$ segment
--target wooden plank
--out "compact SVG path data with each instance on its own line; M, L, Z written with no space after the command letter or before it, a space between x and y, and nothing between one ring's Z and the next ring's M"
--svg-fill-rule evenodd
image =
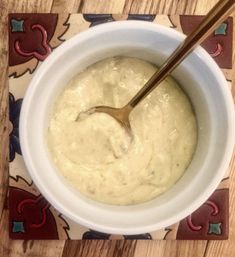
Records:
M0 80L0 133L1 137L0 144L0 219L3 211L3 206L5 201L7 189L8 175L8 167L7 163L8 149L8 124L7 119L8 121L7 99L8 95L7 82L7 54L7 10L3 2L1 2L0 7L0 24L3 24L0 27L0 33L2 37L0 41L0 75L1 73Z
M16 1L12 0L2 0L1 3L5 10L5 15L7 15L7 12L12 12L10 13L19 12L27 12L38 13L42 13L46 12L47 13L51 11L51 8L53 0L46 0L48 1L42 0L29 0L31 1L25 0L20 0Z
M112 0L108 1L100 0L93 1L95 0L84 0L82 8L79 10L82 11L84 13L122 13L125 4L125 0Z
M201 1L195 1L197 2L195 6L195 10L194 13L200 15L200 14L202 15L207 13L219 0L215 0L207 1L199 0Z
M157 240L155 241L138 241L136 247L134 257L139 257L143 256L148 257L156 257L154 256L163 257L189 257L187 256L194 257L203 257L206 246L206 241L178 241L174 240L164 241Z
M202 0L186 1L178 0L180 1L172 0L167 0L169 1L162 0L158 1L154 0L126 0L123 13L148 13L153 14L157 13L164 14L204 14L219 0L212 0L210 1L206 0L204 3Z
M135 254L134 253L136 242L135 240L125 240L127 241L121 240L88 240L84 241L67 241L65 245L64 250L62 257L77 257L75 256L84 257L106 257L104 256L111 257L118 257L120 256L131 257Z
M83 4L83 1L81 0L68 0L70 1L64 0L55 0L57 1L53 1L51 12L54 13L76 13Z

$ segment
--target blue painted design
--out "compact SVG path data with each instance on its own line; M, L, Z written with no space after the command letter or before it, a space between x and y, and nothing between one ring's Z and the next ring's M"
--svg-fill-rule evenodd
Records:
M224 22L225 23L223 23L216 29L214 34L217 35L226 35L227 33L228 24Z
M114 21L114 20L111 14L83 14L84 19L87 21L91 23L90 27L104 23L105 23L109 22Z
M115 20L111 14L83 14L84 19L87 21L91 23L90 27L104 23L115 21ZM150 22L154 20L156 16L157 15L153 15L137 14L129 14L127 20L137 20L148 21Z
M155 19L156 15L152 15L138 14L129 14L128 16L128 20L138 20L149 21L151 22Z
M152 238L152 236L148 233L144 234L132 235L124 235L124 238L128 240L151 240Z
M25 232L24 223L25 222L19 221L13 221L13 225L12 230L13 233L17 233L21 232L24 233Z
M86 239L88 240L95 239L104 240L109 239L110 235L111 234L108 234L92 230L88 230L90 231L85 232L82 237L82 239Z
M24 30L24 20L21 20L11 19L11 31L14 32L23 32Z
M110 239L111 235L112 234L108 234L92 230L91 230L84 232L82 239L86 239L90 240L97 239L102 240L106 240ZM150 234L148 233L144 234L134 235L123 235L123 238L129 240L138 240L136 239L145 240L151 240L152 238Z
M15 153L22 154L21 152L19 136L19 119L21 107L23 99L21 99L15 100L14 96L10 93L9 94L9 118L12 125L12 130L10 133L9 138L10 136L9 143L9 161L11 162L13 161L15 157Z
M222 234L221 227L221 223L209 223L209 229L208 234L213 234L220 235Z

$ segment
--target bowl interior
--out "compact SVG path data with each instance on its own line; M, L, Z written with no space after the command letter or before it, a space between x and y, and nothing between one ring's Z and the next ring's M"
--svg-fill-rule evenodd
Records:
M198 145L192 162L183 176L170 190L153 200L145 203L131 206L115 206L98 203L85 197L75 190L64 180L51 161L47 149L46 138L50 111L56 98L68 81L76 74L88 66L104 58L114 56L128 56L137 57L152 62L159 66L179 44L184 36L172 30L144 22L132 22L128 21L102 25L87 31L66 42L53 53L41 66L35 75L27 92L22 109L20 124L20 134L23 154L26 164L35 183L47 199L60 211L73 220L91 228L104 232L122 234L137 234L162 228L179 220L188 215L203 203L212 192L222 177L226 164L225 156L228 152L227 146L229 135L229 122L226 87L226 82L219 69L204 50L198 47L172 74L190 98L195 111L198 123Z

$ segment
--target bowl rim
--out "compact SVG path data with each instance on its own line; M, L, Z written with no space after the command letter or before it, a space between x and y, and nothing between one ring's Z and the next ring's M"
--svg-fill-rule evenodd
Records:
M92 229L107 233L118 234L124 234L128 235L145 233L163 228L173 224L184 218L193 212L207 200L214 191L222 179L231 159L235 140L235 116L233 100L232 96L227 86L227 82L221 70L215 62L205 50L200 45L193 51L202 61L207 64L210 69L215 71L214 76L223 90L224 98L226 99L225 106L228 111L228 126L227 135L226 149L222 160L216 171L215 175L204 191L200 193L196 199L186 206L188 207L171 215L171 217L157 224L145 225L134 228L118 228L107 226L102 226L92 223L88 220L82 218L78 215L74 216L74 214L65 209L61 203L50 193L48 191L44 184L41 183L35 168L28 148L27 147L27 116L30 111L30 100L36 87L34 86L47 69L48 65L52 64L54 59L63 54L78 42L80 42L90 36L92 37L94 33L101 33L115 30L116 29L126 29L130 28L139 29L152 29L166 35L181 41L185 38L185 35L173 29L161 25L143 21L135 21L117 21L103 24L93 27L74 36L65 42L53 51L40 66L35 73L29 84L28 88L25 95L21 110L19 128L19 132L21 145L22 155L28 171L32 179L45 198L58 210L63 214L72 220Z

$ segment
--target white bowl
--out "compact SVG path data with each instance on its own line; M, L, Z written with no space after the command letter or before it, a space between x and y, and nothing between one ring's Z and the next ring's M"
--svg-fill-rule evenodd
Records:
M174 71L173 75L191 99L196 113L199 129L198 145L193 160L182 178L168 191L155 199L145 203L131 206L115 206L98 203L85 197L68 185L56 169L50 159L46 143L46 137L50 110L57 95L74 75L88 66L106 57L121 55L138 57L160 65L163 61L179 44L186 37L172 29L141 21L120 21L97 26L79 34L61 45L44 61L35 74L30 84L23 102L20 120L20 137L22 152L26 165L35 184L48 201L63 214L76 222L95 230L108 233L119 234L134 234L150 232L156 230L161 229L182 219L191 213L206 201L216 188L223 177L228 166L232 153L235 137L234 110L233 101L226 81L220 69L206 51L199 47Z

